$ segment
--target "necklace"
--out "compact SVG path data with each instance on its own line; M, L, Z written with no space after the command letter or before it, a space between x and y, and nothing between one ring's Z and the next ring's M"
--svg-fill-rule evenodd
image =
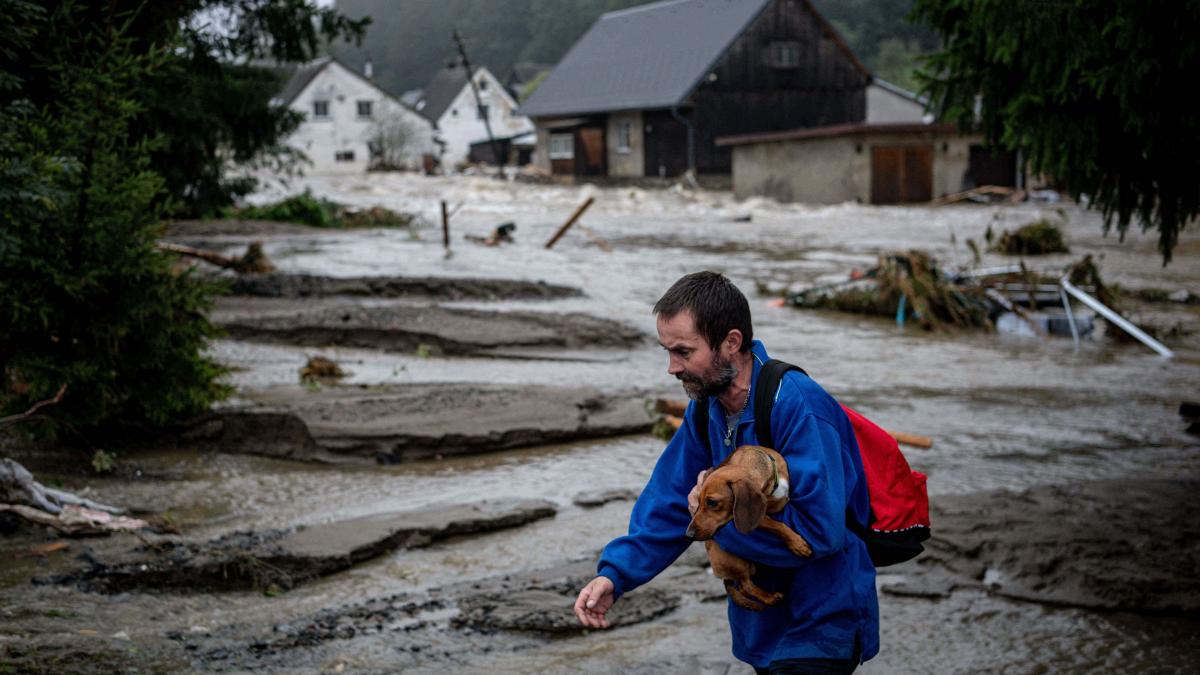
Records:
M727 428L724 440L724 445L728 447L732 446L732 436L748 404L750 389L748 388L742 407L738 412L732 423L729 423L727 418Z

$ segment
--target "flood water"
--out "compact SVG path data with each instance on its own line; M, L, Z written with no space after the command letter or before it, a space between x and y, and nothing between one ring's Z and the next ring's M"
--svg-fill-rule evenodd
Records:
M262 202L306 188L335 201L420 213L428 222L423 228L286 235L205 237L205 246L239 252L252 239L265 239L265 252L281 271L336 276L395 275L528 279L582 288L587 295L563 300L441 303L497 309L588 313L639 327L648 339L635 350L595 351L578 360L449 359L351 349L317 349L220 341L212 354L235 369L230 382L241 388L293 387L306 356L319 353L341 362L353 384L453 382L594 386L613 391L639 387L682 396L654 339L653 301L680 275L705 268L727 274L750 298L757 336L774 356L799 364L838 398L888 428L933 436L933 449L905 451L913 467L928 474L930 497L1096 479L1200 476L1200 449L1177 415L1179 402L1200 398L1200 350L1185 338L1170 361L1139 345L1092 339L1076 353L1070 340L983 334L931 334L887 320L769 306L755 282L797 288L844 279L851 269L867 270L882 250L926 248L948 267L971 262L967 238L982 244L989 225L997 234L1042 217L1065 218L1071 254L1035 259L1034 267L1059 268L1089 252L1099 259L1104 279L1131 288L1200 289L1200 236L1187 230L1171 265L1163 269L1152 236L1131 232L1124 243L1103 235L1099 215L1071 205L896 207L782 205L763 200L735 201L729 193L530 185L477 177L438 178L390 175L307 179L254 196ZM125 631L132 639L232 625L272 625L348 603L592 557L609 539L624 532L630 501L584 511L570 502L579 493L608 488L641 489L663 444L645 435L385 467L312 466L247 456L159 453L138 459L150 478L141 481L93 480L94 495L119 503L171 510L192 536L332 521L360 515L498 497L539 497L559 504L559 515L524 527L393 554L271 599L255 593L97 596L23 583L36 564L27 562L4 574L3 603L35 607L69 606L106 632ZM883 651L862 672L1078 672L1111 668L1129 672L1179 672L1195 657L1195 622L1057 608L963 591L939 601L881 595ZM395 652L384 636L327 643L322 663L296 665L295 671L342 667L348 672L750 672L731 658L724 608L718 603L687 604L661 620L581 637L535 641L492 653L458 652L452 633L437 660ZM549 251L542 244L588 195L597 200L580 221L613 247L608 254L576 228ZM462 240L464 234L485 235L501 221L516 221L515 244L491 249ZM450 256L442 248L438 200L453 207ZM1011 258L985 253L984 266L1010 264ZM1200 323L1195 306L1181 311L1194 330Z

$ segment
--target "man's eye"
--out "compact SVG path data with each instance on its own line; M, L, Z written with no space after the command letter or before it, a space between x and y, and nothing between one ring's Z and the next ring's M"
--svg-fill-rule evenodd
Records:
M716 508L718 505L718 501L714 499L707 499L706 504L708 508Z

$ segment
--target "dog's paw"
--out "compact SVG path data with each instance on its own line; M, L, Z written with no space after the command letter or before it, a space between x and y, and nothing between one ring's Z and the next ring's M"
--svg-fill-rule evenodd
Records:
M812 550L809 544L804 539L797 536L796 538L788 543L789 550L794 554L801 557L812 557Z

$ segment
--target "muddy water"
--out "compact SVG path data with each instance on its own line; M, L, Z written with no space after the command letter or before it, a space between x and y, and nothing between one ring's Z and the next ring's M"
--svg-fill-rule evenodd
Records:
M501 303L502 309L585 313L620 320L653 335L652 303L680 274L709 268L729 274L751 298L756 331L773 355L802 364L833 393L887 427L935 436L934 449L909 451L911 464L929 475L931 496L1104 478L1198 476L1200 453L1175 412L1180 401L1198 397L1200 349L1186 339L1175 345L1180 356L1169 362L1138 346L1091 340L1075 353L1069 341L989 335L929 335L882 320L769 307L754 283L799 287L842 279L851 268L867 269L881 249L928 248L946 264L971 260L964 242L1039 218L1060 218L1052 206L873 208L853 205L813 208L753 200L738 203L725 193L531 186L484 179L375 175L365 178L309 179L313 193L343 202L420 212L434 223L440 198L461 206L452 220L452 254L443 254L440 229L280 234L266 239L266 252L282 271L337 276L392 275L518 278L582 287L585 298ZM271 599L256 594L95 596L15 582L45 569L26 561L7 567L3 603L46 611L70 606L74 618L50 621L43 631L124 630L136 644L176 631L216 631L228 626L266 627L301 619L324 608L592 557L602 544L624 530L629 501L586 511L570 503L581 492L612 488L641 489L662 445L651 437L629 437L392 467L346 468L307 466L253 457L162 453L138 458L143 480L92 482L99 498L171 512L194 536L337 520L365 514L496 497L540 497L560 504L559 516L526 527L394 554ZM882 596L884 651L866 672L946 672L1098 669L1118 659L1124 671L1147 672L1183 670L1196 651L1194 622L1051 608L962 591L940 601ZM327 643L281 670L316 670L341 664L350 670L435 672L744 672L730 658L724 611L718 603L687 603L665 619L581 638L542 640L514 637L510 648L484 652L463 649L462 636L448 631L437 654L400 653L383 637ZM352 383L458 382L586 384L612 390L636 385L678 394L658 347L598 351L546 360L442 359L367 350L300 348L221 341L211 351L236 369L230 380L239 387L293 387L306 355L321 353L344 363ZM1152 238L1132 233L1123 245L1102 236L1099 216L1066 206L1071 255L1041 259L1037 266L1059 267L1087 252L1100 257L1104 278L1126 286L1200 290L1200 239L1189 231L1172 266L1162 269ZM587 195L597 201L581 221L613 246L608 254L574 230L549 251L541 245ZM483 235L507 219L518 223L515 245L490 249L463 241L463 234ZM256 236L209 236L205 245L236 251ZM984 265L1008 264L1007 258L986 253ZM493 303L461 302L453 306L498 308Z

